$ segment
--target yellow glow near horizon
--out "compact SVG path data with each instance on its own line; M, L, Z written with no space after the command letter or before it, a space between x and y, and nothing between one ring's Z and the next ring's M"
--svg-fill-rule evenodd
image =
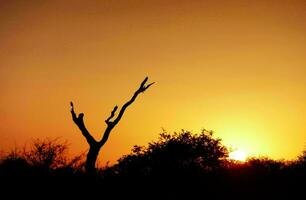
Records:
M156 83L130 106L101 151L100 163L114 162L123 155L129 153L133 145L144 145L157 138L163 127L171 133L183 129L197 133L203 128L215 130L215 136L220 137L225 145L245 150L250 155L263 155L278 159L295 159L303 150L306 139L306 36L306 0L288 1L264 0L251 1L237 0L230 1L226 0L203 1L159 0L108 1L100 0L60 1L46 0L42 2L31 0L23 1L0 1L0 121L0 152L29 143L32 138L59 137L69 141L71 153L78 153L86 151L88 145L71 119L68 102L74 101L76 112L83 112L86 125L95 138L100 139L105 125L104 121L116 103L120 106L129 99L145 76Z
M246 161L247 155L244 151L240 150L236 150L234 151L229 153L229 157L230 159L242 162Z

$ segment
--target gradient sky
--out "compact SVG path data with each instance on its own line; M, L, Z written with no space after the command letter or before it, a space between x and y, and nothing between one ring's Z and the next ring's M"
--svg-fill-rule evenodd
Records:
M186 129L197 133L203 128L214 130L227 146L240 149L251 155L266 155L276 159L293 159L305 149L306 134L306 1L257 1L167 1L163 0L145 1L128 0L108 1L18 1L0 1L0 113L0 151L7 151L15 146L22 146L33 138L58 137L69 141L71 153L80 153L87 149L86 141L72 121L69 109L69 101L74 100L76 112L84 112L87 127L96 138L100 138L105 126L104 122L115 104L121 105L128 100L145 76L156 83L129 108L100 153L100 162L115 161L122 155L128 153L134 144L144 145L157 138L163 128L171 132Z

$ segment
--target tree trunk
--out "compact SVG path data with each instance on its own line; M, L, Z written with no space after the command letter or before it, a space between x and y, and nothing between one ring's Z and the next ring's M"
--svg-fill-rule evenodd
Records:
M100 146L96 144L92 145L90 145L89 152L88 150L87 157L85 165L86 172L90 174L94 174L96 171L96 167L95 169L96 162L101 146Z

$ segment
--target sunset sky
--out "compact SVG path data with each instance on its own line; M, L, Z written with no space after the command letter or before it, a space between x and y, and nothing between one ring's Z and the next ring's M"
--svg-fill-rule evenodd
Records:
M33 138L59 137L69 142L70 151L74 154L83 152L88 148L85 140L73 122L69 110L69 101L74 101L76 112L84 112L88 129L99 140L106 125L104 121L116 103L120 106L129 99L146 75L156 83L136 100L126 112L123 118L111 135L109 140L100 153L100 163L114 162L121 156L128 153L134 144L143 145L158 138L158 134L164 129L171 132L183 129L199 132L203 128L214 130L216 136L222 138L224 145L244 151L249 155L263 155L278 159L295 159L306 147L306 1L265 1L217 1L122 0L94 1L26 1L2 0L0 4L0 142L0 151L5 152L15 147L30 143Z

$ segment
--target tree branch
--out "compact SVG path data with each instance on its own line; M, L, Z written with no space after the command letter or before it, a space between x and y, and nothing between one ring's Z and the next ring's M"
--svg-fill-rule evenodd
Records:
M149 87L155 83L156 82L153 82L149 84L146 87L145 85L146 81L147 83L148 77L146 77L134 94L130 100L124 104L120 110L120 111L117 117L114 121L114 126L119 122L123 115L127 107L133 103L136 99L139 94L145 92Z
M102 146L105 144L109 137L111 131L118 123L119 122L128 106L132 104L136 99L139 94L142 93L147 90L150 86L154 84L154 82L151 83L147 85L145 85L148 79L148 77L146 77L142 82L140 85L140 86L136 91L130 100L125 103L120 110L118 115L115 120L111 122L110 119L112 119L114 117L115 113L118 108L118 106L115 106L115 107L111 113L110 117L105 121L107 125L107 127L100 142L98 143Z
M89 145L93 145L97 143L97 142L91 135L85 126L83 118L84 116L83 112L82 114L81 112L78 116L78 118L74 110L74 107L73 102L70 102L72 118L74 122L78 127L80 130L82 134L86 139L89 144Z
M117 104L112 111L110 116L105 120L106 124L109 125L113 122L109 121L115 116L115 113L118 108Z

